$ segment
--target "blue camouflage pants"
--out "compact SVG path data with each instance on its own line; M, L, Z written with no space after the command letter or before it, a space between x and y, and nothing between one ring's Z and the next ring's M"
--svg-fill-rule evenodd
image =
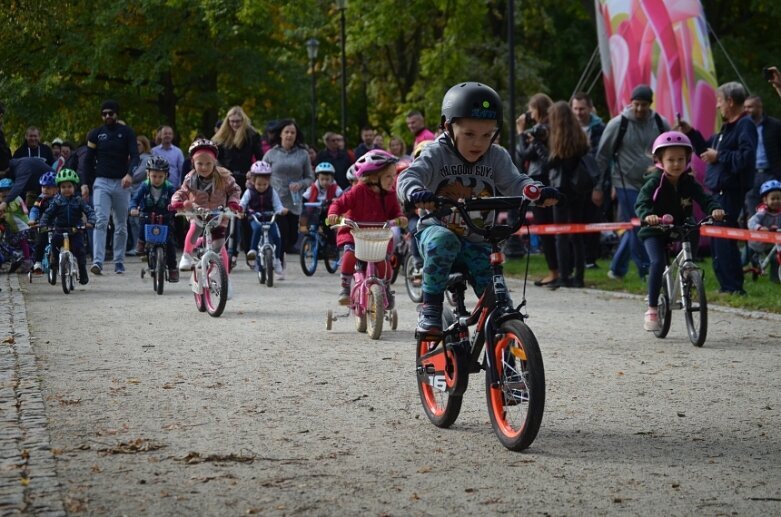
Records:
M433 225L425 228L417 233L418 246L424 261L422 291L431 295L439 295L444 293L449 275L453 266L461 266L468 272L475 293L479 296L491 282L491 274L490 259L491 247L487 244L470 242L460 237L450 230L442 226Z

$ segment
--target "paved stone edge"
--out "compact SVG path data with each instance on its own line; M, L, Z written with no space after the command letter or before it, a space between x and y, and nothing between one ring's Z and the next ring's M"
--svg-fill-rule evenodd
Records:
M47 415L40 383L36 358L31 343L24 299L17 275L2 275L0 298L0 396L0 516L27 514L61 516L66 515L63 504L62 491L56 472L56 460L51 449Z

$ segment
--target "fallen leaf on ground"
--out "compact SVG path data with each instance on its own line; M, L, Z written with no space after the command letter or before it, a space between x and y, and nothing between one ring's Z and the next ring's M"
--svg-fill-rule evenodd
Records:
M3 341L3 343L6 343L10 345L13 344L15 344L15 337L13 336L7 336Z
M188 464L197 464L207 462L227 462L252 463L256 458L256 456L243 456L232 453L225 455L213 454L202 456L197 452L192 451L182 458L175 458L180 461L184 461Z
M112 447L97 449L98 452L110 454L132 454L157 450L163 448L165 445L143 438L139 438L126 442L122 442Z

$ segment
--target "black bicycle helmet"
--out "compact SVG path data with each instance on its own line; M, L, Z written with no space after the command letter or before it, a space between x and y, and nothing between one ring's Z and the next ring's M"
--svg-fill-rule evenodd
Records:
M478 82L464 82L451 87L443 97L441 112L441 127L446 130L445 123L449 124L459 118L469 118L487 120L495 120L497 124L497 136L502 127L503 121L503 111L501 98L493 88Z
M150 170L161 171L168 173L169 171L169 163L167 159L161 156L153 155L147 159L146 166L146 170Z

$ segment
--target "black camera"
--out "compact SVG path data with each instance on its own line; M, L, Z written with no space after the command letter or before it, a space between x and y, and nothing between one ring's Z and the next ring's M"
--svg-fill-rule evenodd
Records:
M542 124L538 124L524 131L523 134L526 139L534 138L535 140L542 141L546 140L548 135L548 131L547 126Z
M766 81L772 81L774 76L774 75L773 71L770 66L767 66L762 69L763 77Z

